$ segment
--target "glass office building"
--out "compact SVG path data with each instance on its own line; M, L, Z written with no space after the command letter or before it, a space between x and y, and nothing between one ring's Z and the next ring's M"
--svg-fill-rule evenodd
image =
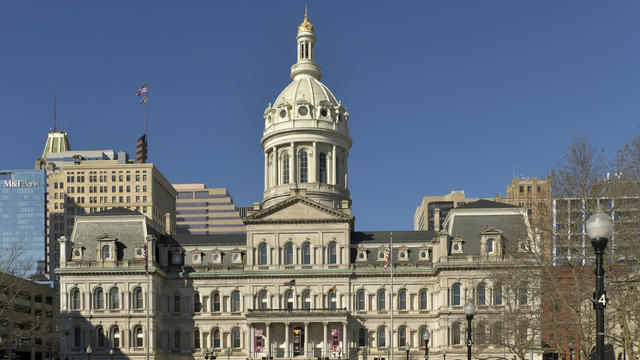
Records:
M0 170L0 259L3 263L2 265L17 276L29 276L44 269L46 259L45 240L45 205L46 179L44 170Z

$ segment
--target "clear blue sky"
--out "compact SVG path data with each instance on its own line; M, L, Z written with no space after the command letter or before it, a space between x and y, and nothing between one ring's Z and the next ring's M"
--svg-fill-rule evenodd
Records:
M350 129L354 144L350 154L350 187L357 230L411 229L414 210L424 195L437 195L461 188L472 197L502 194L513 175L544 176L559 160L573 133L583 134L610 156L638 128L640 105L640 1L593 2L589 1L310 1L310 21L315 25L317 61L323 67L323 81L351 112ZM236 203L243 206L262 199L263 157L259 143L263 127L262 112L289 82L289 68L295 61L295 34L304 12L305 1L4 1L0 3L0 118L3 134L0 168L33 168L51 126L53 82L57 87L59 127L68 130L72 149L116 149L135 154L135 141L144 131L144 110L133 94L146 79L151 82L150 158L171 182L202 182L214 187L228 187Z

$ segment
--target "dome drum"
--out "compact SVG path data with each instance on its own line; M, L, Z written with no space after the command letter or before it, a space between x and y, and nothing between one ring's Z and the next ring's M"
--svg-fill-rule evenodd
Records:
M350 195L349 190L339 186L328 184L306 183L298 183L294 184L289 184L272 187L264 191L263 196L263 207L268 207L294 195L304 192L305 196L320 202L327 206L337 208L342 200L349 200Z

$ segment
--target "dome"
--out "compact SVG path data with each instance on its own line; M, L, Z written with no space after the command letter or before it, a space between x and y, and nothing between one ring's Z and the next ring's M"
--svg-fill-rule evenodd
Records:
M273 104L277 107L286 104L291 105L306 103L316 107L323 105L339 105L335 97L329 89L320 81L312 77L298 77L288 85L280 94Z
M313 26L308 20L307 10L305 8L305 16L303 22L299 25L298 30L299 34L301 32L307 31L308 32L313 32L314 30Z

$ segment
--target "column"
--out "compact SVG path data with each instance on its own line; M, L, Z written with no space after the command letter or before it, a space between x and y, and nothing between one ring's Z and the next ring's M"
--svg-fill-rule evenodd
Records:
M304 338L303 344L304 344L303 352L303 356L306 358L308 358L307 354L308 348L308 327L309 323L305 321L304 326L304 334L303 338Z
M289 352L290 347L289 340L290 342L289 334L290 326L289 322L286 322L285 325L285 357L289 358L290 356L290 350Z
M347 324L346 321L341 324L343 325L342 334L342 352L344 356L344 358L348 358L348 352L349 348L348 343Z
M272 186L278 186L279 184L278 179L279 175L278 166L278 156L276 147L275 146L271 149L274 155L273 167L273 171Z
M327 356L327 340L328 324L329 323L325 322L323 324L323 341L322 356L325 357Z
M334 145L333 144L332 151L332 165L331 184L333 185L337 185L337 176L336 172L337 166L336 146Z
M254 346L255 336L255 332L254 327L252 323L250 323L249 326L249 342L248 346L249 352L249 357L251 358L255 357L254 354L255 349Z
M266 190L268 186L268 155L266 151L265 150L264 159L265 160L264 167L264 189L266 192Z
M296 162L296 160L295 147L293 142L291 142L290 147L291 148L290 152L291 152L289 168L289 182L290 184L294 183L295 175L297 171L297 167L295 166Z
M318 163L317 142L313 141L313 153L311 157L314 160L309 162L310 165L313 164L312 168L309 169L310 173L309 174L309 183L317 183L318 181L318 172L317 174Z
M271 356L271 344L270 331L271 323L267 323L265 324L266 336L266 345L268 356Z

